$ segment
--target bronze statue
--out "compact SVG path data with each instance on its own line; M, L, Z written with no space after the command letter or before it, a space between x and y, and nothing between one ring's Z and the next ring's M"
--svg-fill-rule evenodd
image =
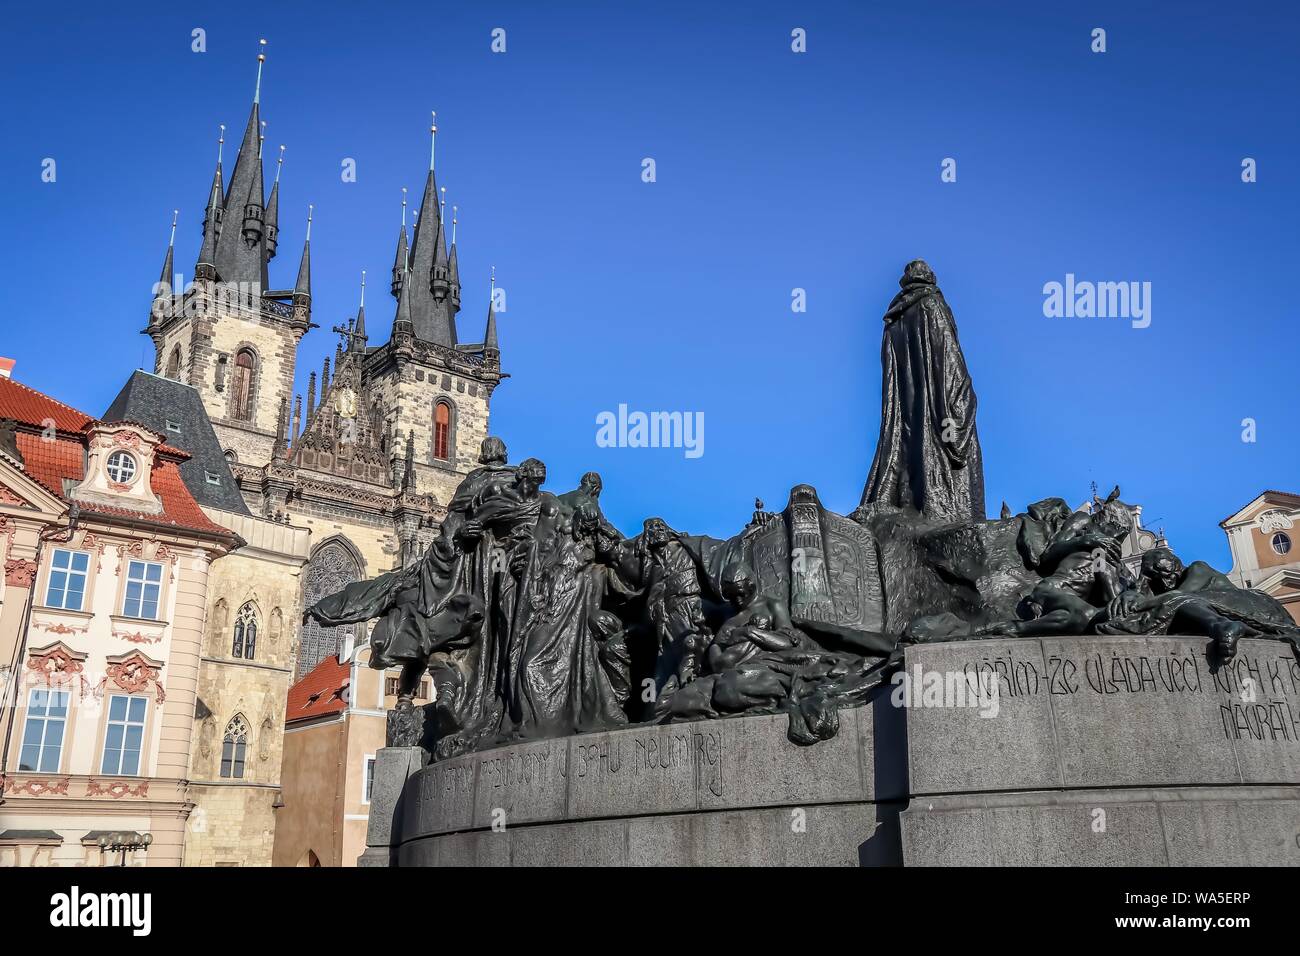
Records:
M985 518L984 487L981 452L976 425L976 396L958 339L954 318L929 266L920 258L907 264L899 283L901 288L886 311L881 357L883 380L880 436L860 507L874 503L913 508L928 518L953 522Z
M327 626L379 619L371 635L371 667L401 669L398 707L390 724L390 743L424 745L440 758L509 741L608 729L639 720L678 721L760 712L787 714L789 740L808 745L836 733L839 708L863 704L900 660L906 642L1095 634L1197 634L1211 638L1220 658L1229 659L1244 636L1289 640L1300 655L1300 633L1279 603L1258 592L1243 590L1201 561L1186 567L1165 547L1146 553L1137 579L1126 569L1121 548L1134 520L1118 489L1077 513L1060 498L1043 499L1016 516L1004 502L999 519L986 520L975 397L950 311L927 264L910 262L885 317L881 438L861 505L851 519L826 509L812 485L795 484L783 511L768 512L756 497L750 523L727 540L686 534L650 517L635 538L625 538L601 512L602 478L588 471L577 489L556 496L542 490L547 467L534 457L512 467L499 437L484 439L479 461L449 501L439 535L417 561L324 598L305 612ZM432 675L437 699L421 711L412 706L413 693L426 670Z

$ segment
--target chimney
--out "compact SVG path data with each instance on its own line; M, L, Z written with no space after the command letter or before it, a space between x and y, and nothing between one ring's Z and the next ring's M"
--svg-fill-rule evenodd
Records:
M12 371L16 363L15 359L0 357L0 377L8 379L12 377Z

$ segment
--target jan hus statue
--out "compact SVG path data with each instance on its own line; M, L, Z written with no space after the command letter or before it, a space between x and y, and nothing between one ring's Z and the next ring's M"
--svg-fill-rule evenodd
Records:
M880 434L874 461L863 493L861 509L873 503L914 508L928 518L945 523L985 519L982 461L976 426L976 398L958 338L954 317L927 262L919 259L908 263L900 280L901 288L884 315L885 327L882 346L882 401Z

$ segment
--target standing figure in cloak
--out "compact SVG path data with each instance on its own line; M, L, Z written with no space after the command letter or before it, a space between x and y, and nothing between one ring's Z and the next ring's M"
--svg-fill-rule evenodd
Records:
M571 512L561 507L555 498L542 494L542 515L535 528L536 543L523 576L517 618L521 648L511 715L515 732L531 737L606 729L628 722L620 706L626 698L626 680L616 648L612 657L602 654L603 645L622 629L599 608L605 585L604 569L597 564L598 511L588 503Z
M658 653L655 666L656 714L663 712L671 695L680 687L690 682L697 675L705 646L710 636L704 618L700 580L700 568L694 555L683 543L679 534L671 529L662 518L655 517L645 520L641 540L649 585L647 607L658 641Z
M863 493L860 511L872 503L914 508L928 518L945 523L985 519L982 461L976 426L976 398L957 335L954 318L929 266L920 259L909 262L900 281L901 290L894 298L884 316L881 429L873 465Z

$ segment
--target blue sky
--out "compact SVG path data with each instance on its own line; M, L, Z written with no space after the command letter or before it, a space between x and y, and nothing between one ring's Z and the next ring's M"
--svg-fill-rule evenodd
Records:
M756 495L778 508L795 482L816 484L826 505L844 513L856 506L878 431L881 317L907 259L926 257L953 307L979 399L989 510L1118 484L1184 556L1227 566L1227 545L1217 523L1265 488L1300 490L1296 427L1295 293L1300 18L1291 4L1105 3L756 3L708 11L693 3L284 4L222 4L203 14L148 2L54 18L30 3L7 12L3 98L9 131L0 155L0 304L5 320L0 352L19 360L15 377L95 414L104 410L134 367L153 363L143 327L173 208L181 208L176 268L191 274L220 122L236 143L251 104L257 38L269 39L262 102L269 146L287 145L274 284L291 285L309 201L313 203L314 321L300 354L299 390L335 344L327 329L354 313L360 269L371 276L367 311L372 341L387 333L394 307L386 292L404 185L418 191L426 168L428 110L439 110L439 179L460 209L461 339L480 340L491 264L508 296L499 327L507 379L494 398L493 425L513 454L547 461L552 491L566 490L590 467L605 475L605 511L628 532L652 513L689 532L729 535L746 523ZM706 452L596 447L596 415L618 408L704 412ZM1043 286L1070 273L1082 280L1151 282L1151 320L1045 318ZM1107 52L1090 52L1092 28L1107 30ZM1240 181L1244 157L1258 161L1258 182ZM43 158L57 160L57 183L40 181ZM793 28L807 30L807 53L791 52ZM957 182L940 182L943 159L957 160ZM191 52L192 29L206 30L207 53ZM792 289L806 289L807 312L791 312ZM491 52L491 30L506 30L506 53ZM356 159L357 182L341 181L343 159ZM641 181L643 158L655 159L657 182ZM1256 442L1242 441L1244 418L1256 421Z

